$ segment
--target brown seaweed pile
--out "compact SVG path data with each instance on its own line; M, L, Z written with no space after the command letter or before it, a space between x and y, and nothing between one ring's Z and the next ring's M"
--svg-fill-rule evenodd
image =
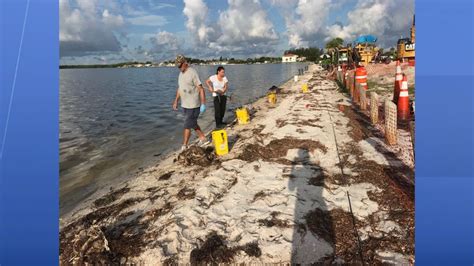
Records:
M272 140L268 145L264 146L256 144L249 144L244 147L244 151L239 155L238 159L250 162L260 160L258 159L267 160L274 159L286 156L288 150L293 149L304 149L310 151L317 149L321 150L325 153L327 152L327 148L318 141L310 140L304 140L293 138L286 137L282 139Z
M253 242L240 246L232 247L228 247L226 243L225 238L221 236L214 232L211 232L207 237L207 238L200 248L196 248L191 251L190 258L191 265L211 265L223 263L225 264L232 263L234 257L238 252L242 251L246 253L247 255L255 257L261 257L261 251L257 243Z
M195 165L204 167L212 164L216 158L214 151L212 147L203 148L198 146L191 146L180 154L178 156L177 161L182 164L186 166L191 166Z

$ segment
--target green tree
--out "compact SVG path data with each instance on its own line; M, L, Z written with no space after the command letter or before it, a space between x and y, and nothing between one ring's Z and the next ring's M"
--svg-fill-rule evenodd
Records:
M343 46L344 40L340 38L333 38L333 39L328 42L327 42L325 47L326 49L337 48L341 46Z
M387 51L383 51L382 55L383 54L385 56L393 56L391 57L396 58L396 53L397 53L395 48L393 47L392 47Z
M289 53L297 55L300 57L306 57L306 60L309 61L315 62L320 58L318 57L322 54L322 50L316 47L310 47L308 48L299 48L287 50L286 49L285 54Z

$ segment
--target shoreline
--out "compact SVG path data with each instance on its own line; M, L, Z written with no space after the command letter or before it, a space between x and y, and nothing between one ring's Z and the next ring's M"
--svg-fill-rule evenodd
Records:
M357 244L354 234L355 229L361 238L365 263L414 263L414 234L413 163L403 155L408 152L404 146L389 147L383 142L379 130L366 124L363 113L354 109L349 98L340 92L335 82L326 78L326 72L316 65L310 65L308 70L295 85L291 79L279 86L282 90L275 106L269 106L264 96L251 104L251 122L247 125L228 125L230 154L216 158L211 149L192 149L180 155L176 150L154 166L145 169L135 177L109 191L103 190L84 202L60 222L60 263L133 263L150 265L180 263L313 263L317 262L358 263ZM350 196L356 228L352 226L346 192ZM311 92L304 94L300 92L303 79L307 79ZM341 112L337 105L344 105Z
M117 64L95 65L61 65L60 64L59 69L89 69L112 68L126 68L124 69L133 68L160 68L164 67L169 68L175 68L175 64L169 65L153 65L145 66L145 64L144 63L140 64L125 63L119 63ZM259 64L257 65L264 64L285 64L290 62L270 62L268 63L235 63L215 64L211 63L201 64L196 64L194 65L204 66L235 65L244 65ZM294 63L309 63L306 61L302 61L300 62L291 62ZM141 66L136 66L138 65L143 65Z
M98 188L88 196L79 204L69 209L64 213L60 215L60 221L67 219L82 209L86 208L90 205L92 201L103 196L113 189L121 186L137 177L149 168L153 167L160 164L164 160L178 152L179 153L180 144L176 142L175 147L171 146L156 155L147 159L138 167L129 173L130 174L123 175L117 179L111 179L105 182ZM229 119L227 128L236 124L235 108L227 110L226 118ZM266 95L265 95L248 100L243 106L251 105L257 102L265 99ZM212 123L205 128L205 134L209 139L214 128L214 123ZM193 133L191 136L190 144L192 145L198 142L197 136ZM293 76L280 83L278 87L282 86L287 83L293 80ZM182 111L180 108L178 112Z

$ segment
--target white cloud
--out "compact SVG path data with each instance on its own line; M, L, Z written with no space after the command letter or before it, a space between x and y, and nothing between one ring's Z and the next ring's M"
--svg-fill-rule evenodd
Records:
M117 28L121 27L124 23L124 20L122 16L118 15L114 15L110 13L108 9L105 9L102 13L102 20L104 24L108 27L113 28Z
M155 15L145 15L141 16L133 17L127 19L131 24L141 26L155 26L157 27L162 26L168 23L167 19L163 16Z
M330 0L304 0L292 1L272 0L272 4L278 6L285 20L287 28L287 34L290 47L296 47L307 46L311 44L321 35L324 29L324 24L331 8L334 3Z
M91 14L95 12L96 10L97 2L99 1L95 0L76 0L76 2L79 8L88 14Z
M175 8L176 6L171 4L163 3L156 3L155 0L151 0L147 2L143 2L143 0L139 1L136 1L130 2L123 4L121 9L123 10L126 15L133 17L141 17L149 15L152 15L158 11L161 11L162 9L169 8Z
M143 16L147 15L150 13L147 11L142 9L138 9L128 4L127 4L123 6L123 9L126 15L134 17Z
M326 40L331 38L338 37L348 40L352 40L361 35L372 34L378 37L380 46L385 47L394 46L396 41L402 34L406 36L412 21L414 6L413 0L409 1L405 0L387 1L389 0L359 0L355 9L347 13L348 21L347 25L332 25L327 27Z
M207 5L201 0L184 0L184 7L183 12L187 19L186 26L188 30L194 37L198 45L207 44L208 40L210 36L214 31L210 26L207 26L206 20L209 11Z
M165 8L175 8L176 6L171 4L165 3L160 3L150 2L151 9L156 10L164 9Z
M258 1L250 0L229 0L229 8L220 14L218 23L221 28L222 35L217 39L217 43L221 45L231 45L236 43L240 43L250 45L255 45L260 42L264 42L277 39L278 37L270 20L268 20L266 12L262 8Z
M186 25L189 33L194 36L194 40L200 52L209 55L218 55L224 53L245 53L249 56L253 54L261 53L265 54L273 50L272 45L276 43L278 36L271 21L269 20L265 11L258 0L228 0L228 8L220 13L217 20L212 22L208 21L208 14L209 10L206 4L201 0L184 0L185 6L183 12L187 19Z
M297 46L304 45L302 46L307 46L309 42L319 33L320 33L330 9L331 5L331 0L322 0L314 1L304 0L300 0L296 9L296 13L299 18L294 21L294 23L290 24L291 26L289 34L291 40L290 45Z
M176 52L180 50L182 44L181 42L175 34L165 31L160 31L154 36L150 38L150 41L152 45L152 49L150 51L153 53L157 53Z
M272 5L279 6L285 8L293 8L298 2L298 0L270 0L270 2Z
M342 7L350 2L346 0L342 1L330 0L267 0L273 5L278 7L286 23L286 34L288 37L288 45L292 47L298 47L316 45L322 46L324 43L332 38L338 37L342 38L347 42L352 42L358 35L372 34L377 36L379 40L379 45L384 47L393 46L398 38L408 30L414 10L414 0L358 0L355 8L347 13L347 23L343 25L339 23L328 25L328 17L331 12L339 12Z
M184 0L184 21L161 12L177 10L175 5L158 3L154 0L143 0L139 4L127 1L103 0L60 0L60 41L61 57L84 56L99 58L105 55L107 59L120 58L112 56L120 55L132 58L146 56L172 58L177 52L196 57L213 57L217 56L246 57L273 55L289 47L324 46L325 42L334 37L341 37L347 42L353 41L359 34L374 34L379 38L378 45L384 47L394 46L401 34L407 36L414 9L414 0L227 0L228 6L223 10L215 11L206 5L206 0ZM277 32L272 21L279 20L279 16L270 20L270 11L277 7L284 21L284 32ZM170 22L184 23L187 31L177 32L169 32ZM346 13L340 12L355 4L354 8ZM343 23L330 21L340 19L347 16ZM142 26L142 30L126 32L126 29L136 29ZM271 10L266 10L269 4Z
M59 34L60 46L60 56L66 56L83 55L100 52L119 52L121 49L121 45L116 36L115 32L120 30L124 23L122 15L114 15L107 9L100 13L97 7L97 1L89 0L76 0L77 8L71 8L69 0L60 0L59 4L60 12L60 30Z

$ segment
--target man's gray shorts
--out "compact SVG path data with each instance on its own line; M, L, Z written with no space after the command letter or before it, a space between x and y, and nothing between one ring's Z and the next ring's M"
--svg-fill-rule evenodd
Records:
M197 122L200 112L200 108L199 107L197 108L190 109L186 108L183 108L184 117L184 128L191 129L195 129L198 127L198 123Z

